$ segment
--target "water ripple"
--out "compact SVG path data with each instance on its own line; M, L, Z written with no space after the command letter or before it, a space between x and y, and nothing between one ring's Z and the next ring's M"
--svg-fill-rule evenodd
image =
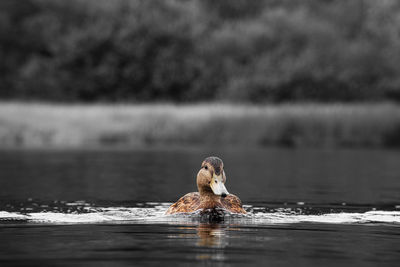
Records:
M24 210L24 212L16 211L0 211L0 222L20 222L65 224L94 223L183 223L196 221L200 218L198 213L190 214L164 215L170 203L137 203L135 207L95 207L81 201L79 202L64 203L66 207L72 207L76 208L66 210L61 207L54 207L50 210ZM285 224L308 223L349 224L387 224L400 225L400 211L373 210L362 212L345 212L330 209L330 212L322 213L307 213L305 208L284 208L270 209L260 206L251 206L249 205L245 207L249 211L247 215L232 214L228 213L224 216L224 221L247 225Z

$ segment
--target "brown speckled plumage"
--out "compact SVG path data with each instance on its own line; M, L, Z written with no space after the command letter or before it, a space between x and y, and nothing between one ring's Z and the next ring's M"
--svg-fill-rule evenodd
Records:
M221 200L225 209L229 210L230 212L237 213L246 213L246 211L242 208L242 204L240 199L235 195L231 194L228 195L228 196L222 199Z
M203 161L202 166L197 176L197 185L200 192L195 192L189 193L180 198L177 202L171 205L166 212L166 214L185 213L190 213L199 210L222 208L230 212L246 214L246 212L242 207L240 199L236 196L232 194L228 194L225 198L219 195L214 194L210 186L212 180L211 180L214 174L222 178L224 183L226 178L223 168L224 166L222 160L216 157L208 157Z
M168 209L166 213L168 214L181 213L185 213L195 211L197 210L200 204L200 194L197 192L193 192L187 194L182 197L175 203L171 205Z
M202 203L204 205L200 205L201 201L200 200L200 194L197 192L191 192L182 197L175 203L170 206L165 214L184 213L188 213L196 211L202 209L207 209L222 208L234 213L246 213L242 206L240 199L236 196L232 194L227 195L225 198L221 198L215 201L210 199L206 202Z

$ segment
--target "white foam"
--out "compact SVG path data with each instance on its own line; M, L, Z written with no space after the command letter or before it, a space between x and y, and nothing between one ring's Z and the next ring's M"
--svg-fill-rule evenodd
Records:
M0 211L0 220L25 220L26 218L26 216L18 213L4 211Z
M166 222L187 222L190 217L180 216L173 216L163 215L168 207L163 205L147 208L141 208L137 207L133 208L118 207L100 208L94 209L87 213L38 212L24 214L13 212L0 211L0 221L25 221L37 223L71 223L75 224L84 223L122 223L126 222L131 223L139 222L143 223ZM246 216L237 218L233 217L236 223L251 224L285 224L308 223L348 224L372 224L370 223L400 224L400 211L371 211L363 213L333 213L318 215L308 215L296 214L285 212L273 212L269 213L263 212L250 213ZM193 222L193 216L189 219Z
M391 223L396 224L400 223L400 211L370 211L363 213L333 213L318 215L304 215L281 213L255 213L252 220L256 223L261 223L259 224L268 223L281 223L285 224L310 222L311 223L319 223L342 224L355 224L378 223Z

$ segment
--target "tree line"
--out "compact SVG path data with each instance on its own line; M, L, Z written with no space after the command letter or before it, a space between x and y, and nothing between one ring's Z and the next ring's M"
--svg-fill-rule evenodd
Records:
M1 0L0 8L0 99L6 99L75 102L128 102L161 101L187 102L206 101L281 102L294 101L361 101L400 100L400 2L395 0L222 0L31 0Z

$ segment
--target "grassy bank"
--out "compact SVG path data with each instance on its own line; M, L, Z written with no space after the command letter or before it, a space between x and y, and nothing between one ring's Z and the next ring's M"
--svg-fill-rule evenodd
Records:
M352 146L365 147L400 146L400 106L389 104L331 104L327 105L317 104L304 104L269 106L237 106L228 104L196 105L182 105L178 106L166 104L142 105L66 105L11 103L0 103L0 147L69 147L92 146L129 146L133 147L151 145L223 145L278 146L345 147Z

